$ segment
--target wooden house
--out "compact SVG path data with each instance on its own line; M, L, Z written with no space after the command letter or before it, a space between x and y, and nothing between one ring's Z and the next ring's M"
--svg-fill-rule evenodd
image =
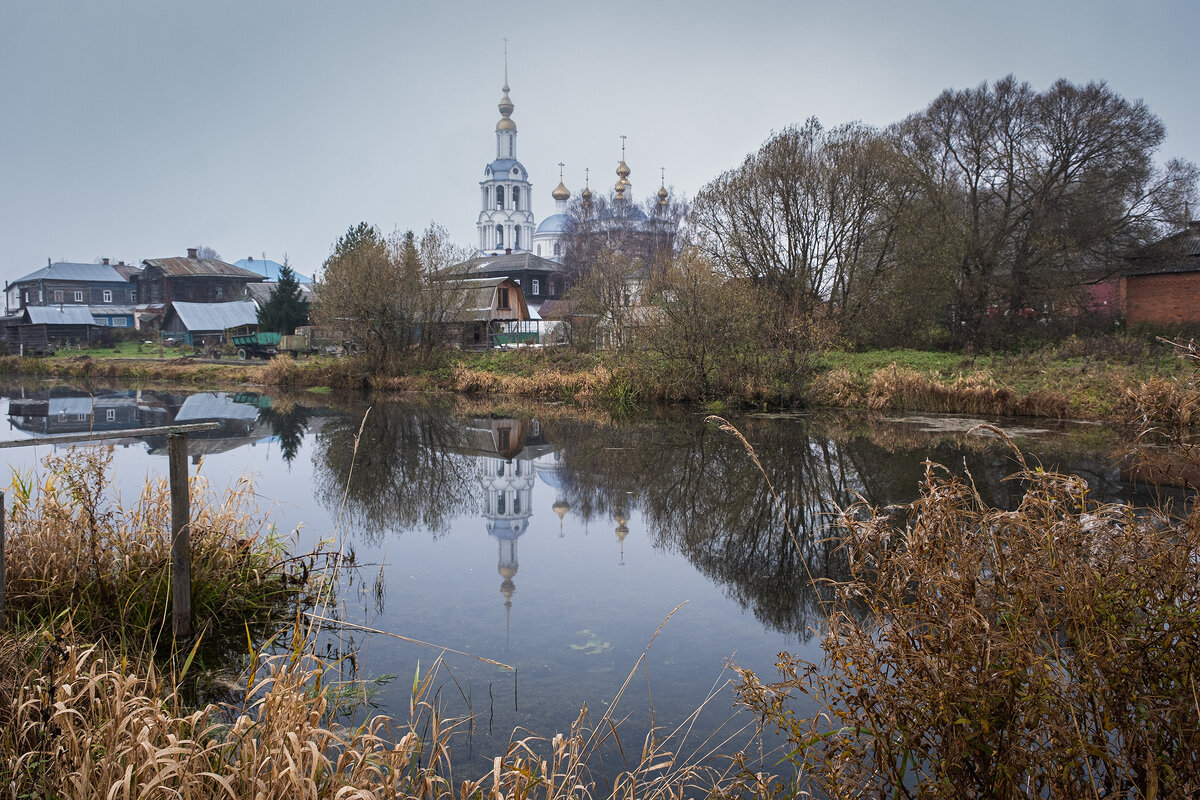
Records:
M197 304L204 303L226 303L242 296L247 284L263 282L266 277L219 260L199 258L196 248L188 248L188 256L143 260L141 272L134 278L140 303L152 305L164 321L168 306L177 301Z
M96 325L112 327L135 327L134 306L137 302L136 287L129 279L138 273L138 268L121 262L113 265L105 258L102 263L86 263L53 262L46 267L24 276L6 285L5 293L7 314L16 315L27 306L84 306L90 308Z
M443 340L450 344L467 349L487 349L495 345L503 324L531 320L531 314L519 284L507 277L452 277L435 283L431 291L440 293L443 299L437 317L429 322L437 327Z

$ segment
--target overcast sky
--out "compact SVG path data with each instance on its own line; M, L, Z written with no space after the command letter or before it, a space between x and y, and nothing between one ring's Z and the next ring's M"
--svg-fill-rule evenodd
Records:
M474 244L483 166L494 157L505 37L520 159L532 174L536 218L551 214L560 160L568 188L577 193L590 166L593 189L610 190L624 134L636 199L657 190L661 166L668 185L688 197L757 148L772 131L815 115L828 126L854 120L884 125L925 107L943 88L967 88L1011 73L1040 91L1061 76L1078 83L1104 79L1121 96L1143 99L1165 123L1169 135L1159 155L1200 161L1200 4L1197 0L941 2L931 0L836 2L729 0L570 2L403 2L399 0L75 0L0 0L0 277L9 281L54 261L126 260L182 255L188 246L211 245L228 261L264 254L312 275L345 229L363 219L387 231L442 223L460 244Z

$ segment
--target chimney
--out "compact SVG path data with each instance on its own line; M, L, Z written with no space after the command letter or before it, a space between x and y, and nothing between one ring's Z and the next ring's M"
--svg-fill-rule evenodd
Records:
M190 259L198 259L197 248L187 248L187 257Z
M252 254L250 257L249 255L247 260L252 262L254 260Z
M104 257L102 260L103 265L110 265L110 260L108 257Z
M510 248L506 248L505 253L505 255L511 255L512 253L512 249Z

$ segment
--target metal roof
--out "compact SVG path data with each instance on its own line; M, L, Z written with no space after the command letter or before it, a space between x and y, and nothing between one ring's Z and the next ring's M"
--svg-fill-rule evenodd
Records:
M1176 273L1200 271L1200 221L1190 221L1187 227L1150 245L1132 261L1124 271L1126 275L1132 276L1148 274Z
M514 168L518 170L515 174L518 179L523 175L528 174L523 164L515 159L509 158L501 158L495 160L488 165L485 170L485 175L488 176L487 180L513 180L513 172Z
M31 324L68 325L94 325L95 323L89 307L80 305L56 305L52 306L26 306L25 315Z
M564 272L563 266L551 260L538 256L526 251L503 255L493 256L478 256L465 264L470 273L496 275L502 274L506 275L523 270L540 270L548 272ZM456 265L452 269L457 269L460 265Z
M247 284L245 290L247 296L260 305L265 304L269 299L277 284L276 282L265 283ZM300 301L311 304L313 300L313 284L300 283L298 287L300 291Z
M220 331L245 325L257 325L257 309L253 301L244 300L221 303L195 303L178 301L172 302L172 307L188 331Z
M256 259L250 257L234 262L234 266L265 276L267 281L278 282L280 271L283 265L269 259ZM298 282L302 284L313 284L312 278L292 270Z
M124 284L128 283L127 279L111 265L89 263L55 262L32 273L12 281L10 285L41 280L51 280L105 282Z
M170 257L157 259L147 259L142 262L145 267L156 267L166 275L174 277L222 277L261 281L266 279L261 273L253 272L216 259L208 259L181 257Z

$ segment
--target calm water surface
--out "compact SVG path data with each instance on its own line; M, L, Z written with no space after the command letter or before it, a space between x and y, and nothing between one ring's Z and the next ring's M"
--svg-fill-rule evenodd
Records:
M414 674L448 648L514 666L517 675L472 657L448 652L440 700L450 714L473 712L476 725L455 756L485 771L516 728L547 735L566 729L585 703L595 719L607 709L653 637L653 645L614 713L636 752L650 724L674 728L717 689L689 740L696 747L731 714L728 661L770 675L776 654L784 650L820 661L820 601L808 578L840 578L844 567L827 528L829 513L859 497L879 506L914 498L927 458L970 473L990 503L1012 505L1020 484L1001 481L1013 468L1009 450L992 439L964 437L970 421L952 418L757 416L737 419L786 509L782 515L742 443L692 413L611 423L590 421L547 406L491 416L444 401L278 400L266 395L56 387L52 390L6 389L0 399L8 439L217 420L220 430L190 439L193 467L216 491L250 477L261 500L261 511L282 531L296 530L299 550L331 538L344 543L359 565L340 583L336 617L350 623L435 644L433 649L384 635L348 629L326 643L330 655L354 654L343 667L360 679L398 676L373 698L380 711L404 716ZM1005 427L1048 466L1085 475L1099 499L1138 499L1108 457L1116 438L1099 426L1059 425L1052 430L1009 421ZM116 441L113 485L131 504L145 477L166 473L166 441L129 437ZM33 471L55 445L4 451L12 470Z

